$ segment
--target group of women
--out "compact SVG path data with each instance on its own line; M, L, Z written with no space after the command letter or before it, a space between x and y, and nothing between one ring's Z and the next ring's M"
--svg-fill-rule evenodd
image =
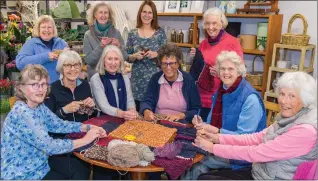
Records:
M314 78L303 72L287 73L280 78L277 85L278 101L281 111L274 124L266 128L266 111L261 96L245 79L246 72L242 49L237 39L226 32L227 20L224 14L217 8L208 9L203 16L203 26L206 32L206 37L200 44L198 49L192 48L190 53L194 60L194 65L190 74L180 70L182 50L174 44L168 43L164 30L159 26L155 3L149 0L145 0L141 5L138 12L136 29L129 31L126 46L118 30L114 26L114 17L111 7L106 2L95 2L88 11L88 22L90 29L85 33L84 40L85 61L88 67L88 81L80 78L83 63L79 54L69 49L65 41L57 37L57 31L53 18L45 15L38 18L33 31L33 38L25 43L17 57L17 66L21 71L15 95L18 100L5 120L1 135L1 179L89 179L89 165L70 154L75 149L90 143L96 138L108 136L103 128L92 125L81 124L87 119L105 114L133 121L141 113L146 120L155 120L154 113L165 114L168 120L186 123L192 123L197 130L197 136L193 144L213 154L206 157L187 171L181 179L292 179L298 166L316 159L317 145L317 85ZM64 139L66 134L71 132L87 132L83 139L73 140ZM113 179L97 166L94 170L94 179ZM131 79L123 72L125 61L133 64ZM60 55L55 50L63 50Z

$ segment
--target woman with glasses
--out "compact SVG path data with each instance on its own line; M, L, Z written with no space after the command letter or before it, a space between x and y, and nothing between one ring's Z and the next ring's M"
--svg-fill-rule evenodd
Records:
M208 116L207 122L203 122L201 117L194 117L192 121L197 130L197 134L203 135L218 134L218 133L236 135L253 133L262 131L266 126L266 113L262 98L249 82L244 78L246 74L246 70L241 57L235 51L222 51L217 57L216 68L217 74L222 82L222 84L216 93L212 97L212 103L211 110ZM206 156L204 160L194 166L186 173L182 179L188 180L191 179L196 180L200 174L207 172L211 169L227 168L235 170L251 166L251 163L238 160L226 159L215 156Z
M67 49L68 47L67 43L62 39L57 37L57 29L54 21L52 17L47 15L42 15L37 19L35 24L33 28L33 32L32 34L33 38L25 42L25 43L19 52L16 58L16 62L18 70L22 70L26 65L31 64L40 64L44 66L49 74L50 79L50 83L54 82L59 79L59 74L56 70L57 60L59 55L57 50Z
M211 107L211 96L216 93L219 88L221 84L221 81L217 75L215 67L217 55L223 50L228 51L235 51L239 56L243 57L243 54L241 46L237 38L230 35L225 30L228 24L227 18L226 17L219 8L215 7L207 10L203 15L203 27L206 33L206 37L200 44L199 49L191 48L190 55L194 57L193 64L190 71L191 75L195 78L201 98L202 106L203 107L200 115L205 122Z
M129 55L128 62L133 64L132 69L131 78L133 94L135 100L137 111L139 111L140 103L146 91L147 85L152 75L160 71L156 63L158 55L157 50L163 45L167 43L167 40L165 32L163 28L159 27L156 7L153 1L149 0L145 0L140 6L137 16L137 24L136 28L131 30L128 35L126 46L126 50Z
M181 62L181 58L182 54L180 48L174 44L170 43L162 46L158 51L158 57L160 66L162 70L152 76L148 85L146 93L141 103L140 107L140 111L144 116L145 120L155 120L154 113L163 114L167 115L168 121L181 121L187 123L191 122L194 115L198 113L199 109L201 109L201 104L199 94L195 83L190 74L187 73L180 70L179 69Z
M112 116L123 118L127 120L131 120L137 118L138 114L135 108L135 104L132 93L129 77L122 73L124 69L124 61L123 56L119 48L113 45L108 45L110 46L105 47L101 57L96 67L97 73L93 75L90 82L92 87L92 91L97 104L101 111L101 114L106 114Z
M98 138L107 136L103 128L92 125L83 124L79 122L65 121L57 116L43 104L44 98L48 95L49 91L48 81L49 77L47 70L41 65L27 65L22 71L15 88L15 96L17 101L12 109L9 113L4 122L1 134L1 180L38 180L42 179L55 180L62 180L66 179L62 174L49 167L48 160L49 155L57 155L72 152L73 150L86 145ZM54 139L47 132L58 133L87 132L83 138L75 140L65 139ZM63 167L63 161L59 166Z
M94 116L93 115L95 104L93 100L90 86L88 82L79 78L82 67L82 60L79 54L74 51L66 50L61 53L57 61L56 71L60 73L60 79L51 84L51 91L48 97L45 101L46 106L60 118L67 121L80 122L85 121ZM89 165L74 156L70 153L61 155L49 157L49 162L50 166L63 175L65 175L65 179L70 179L83 180L88 179L89 173ZM66 134L50 134L54 138L64 138Z

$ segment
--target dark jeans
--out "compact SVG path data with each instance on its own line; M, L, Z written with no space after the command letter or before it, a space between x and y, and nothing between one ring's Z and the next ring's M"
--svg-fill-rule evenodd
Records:
M50 156L48 162L51 169L47 176L51 178L51 180L65 180L69 179L76 180L88 180L89 178L90 168L89 170L90 165L87 163L81 160L70 153L67 154ZM53 177L57 177L55 178L53 179Z
M253 180L252 174L251 173L251 169L253 168L243 168L245 169L233 170L228 170L212 171L202 174L198 177L198 180Z
M207 120L208 115L211 109L212 108L206 108L202 107L200 113L201 119L202 117L203 122L206 122Z

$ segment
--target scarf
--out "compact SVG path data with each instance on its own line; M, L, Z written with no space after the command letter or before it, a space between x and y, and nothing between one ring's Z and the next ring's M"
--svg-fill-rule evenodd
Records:
M213 38L209 36L208 37L208 41L212 46L218 44L216 43L220 42L221 39L225 32L225 30L221 29L218 35L214 38Z
M121 73L117 73L114 75L110 74L106 72L105 75L100 75L100 78L103 84L105 91L105 93L109 103L111 106L119 108L124 111L128 110L127 109L127 95L125 83L123 77ZM112 85L110 80L117 80L118 85L117 88L117 89L119 104L118 104L117 103L113 86ZM118 105L119 105L119 107L117 106Z
M221 85L220 87L218 91L218 92L215 104L212 111L211 121L211 125L216 127L220 129L221 129L222 125L222 96L225 94L229 94L236 90L240 83L242 79L242 78L240 75L232 85L233 86L229 87L226 91Z
M112 25L111 21L109 21L105 24L101 24L97 22L99 21L95 20L95 29L101 32L101 34L105 37L108 33L109 30Z

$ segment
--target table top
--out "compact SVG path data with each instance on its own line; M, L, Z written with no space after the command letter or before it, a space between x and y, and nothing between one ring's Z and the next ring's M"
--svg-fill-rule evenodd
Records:
M74 155L84 161L92 164L95 165L105 168L121 171L138 172L157 172L164 171L164 168L151 164L145 167L141 166L131 167L119 167L111 165L104 161L96 160L88 158L78 152L73 152ZM196 163L200 161L204 158L204 155L200 154L197 153L194 158L192 163Z

